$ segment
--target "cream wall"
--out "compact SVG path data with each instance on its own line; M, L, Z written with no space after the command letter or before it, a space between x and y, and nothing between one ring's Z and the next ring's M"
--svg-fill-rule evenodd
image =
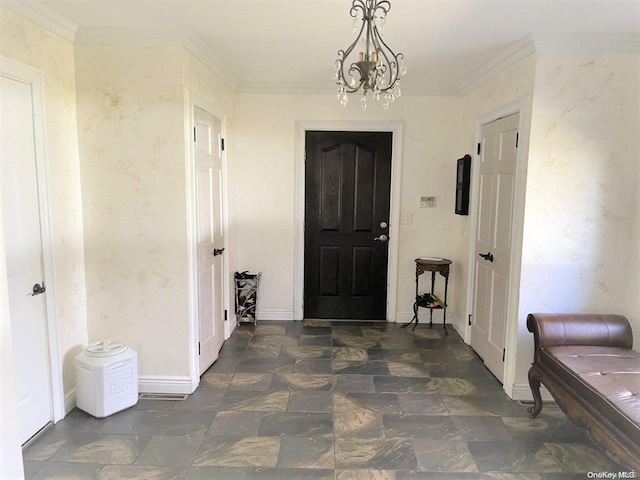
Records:
M190 375L189 346L184 104L183 91L183 47L133 47L93 45L76 45L76 73L79 133L83 195L89 336L91 340L106 338L124 341L138 353L140 378L148 379L158 376L185 382Z
M59 349L63 371L64 392L68 395L75 389L75 373L74 358L86 345L87 337L81 188L79 167L73 45L69 42L0 6L0 55L41 70L44 74L44 99L46 111L46 145L52 236L53 264L55 283L55 296Z
M459 243L468 219L454 214L456 160L465 153L461 148L461 115L462 99L453 97L402 97L385 111L373 102L364 113L355 101L343 109L333 95L290 95L238 94L236 104L236 140L234 173L230 188L234 204L238 270L263 271L258 318L293 318L294 264L294 126L296 120L315 121L383 121L402 120L404 127L402 180L400 194L401 211L413 214L413 224L400 226L397 305L392 307L401 320L411 316L415 285L415 257L427 255L447 257L454 261L449 297L458 299L448 312L453 316L465 314L456 306L461 304L459 297L466 294L458 279L461 266ZM420 196L437 196L437 207L433 209L419 209Z
M637 223L638 207L636 192L640 159L639 84L639 55L635 53L564 53L538 53L534 96L526 205L519 323L522 331L527 313L534 311L557 312L605 312L630 314L637 342L640 328L636 299L640 285L632 262L639 249L632 239L634 219ZM524 382L533 351L533 340L527 342L519 358L517 377Z

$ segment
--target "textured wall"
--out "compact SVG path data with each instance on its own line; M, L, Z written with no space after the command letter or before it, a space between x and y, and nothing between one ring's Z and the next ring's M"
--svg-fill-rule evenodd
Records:
M155 375L185 377L189 375L186 202L182 47L136 47L76 45L78 115L84 212L88 318L90 340L109 338L123 341L138 352L140 376Z
M458 245L467 219L454 214L456 160L463 152L457 147L461 139L461 99L440 97L401 97L385 112L379 104L372 103L364 113L355 101L343 109L332 95L271 95L239 94L237 98L236 127L235 173L231 186L235 207L235 225L237 232L238 268L244 270L263 271L259 309L293 316L294 264L294 125L295 120L376 121L402 120L404 124L403 167L400 196L402 210L413 214L413 224L400 226L397 305L391 308L401 314L410 315L414 296L414 258L425 255L446 257L455 261L449 299L465 295L464 289L456 288L456 278L460 262ZM437 207L433 209L419 209L420 196L437 196ZM452 307L451 314L465 314Z
M637 53L538 53L533 110L525 218L520 314L521 325L529 311L632 313L637 340L640 328L637 306L638 277L631 267L638 251L637 243L632 242L633 225L637 217L637 172L640 164L639 121L639 57ZM532 353L532 342L528 342L518 370L518 378L524 379Z
M74 357L86 346L87 336L82 212L78 151L74 65L74 53L72 44L6 9L0 6L0 55L26 64L44 71L46 118L46 143L48 167L53 256L57 317L58 338L63 368L64 392L69 393L75 386L75 374Z

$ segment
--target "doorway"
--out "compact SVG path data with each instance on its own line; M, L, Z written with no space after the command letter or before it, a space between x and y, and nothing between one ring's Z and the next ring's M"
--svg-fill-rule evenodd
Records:
M518 163L518 150L520 114L517 112L481 126L480 157L476 234L472 251L474 262L473 321L471 327L471 345L498 380L504 383L504 366L509 315L509 293L511 282L511 265L513 244L514 203L516 192L516 174Z
M306 151L305 186L305 249L304 318L316 318L382 320L386 319L388 252L391 179L392 133L386 132L307 131L305 139Z
M36 154L42 146L42 138L37 135L36 123L41 121L35 106L41 104L34 94L34 84L29 81L0 75L0 186L7 267L14 376L18 405L18 417L20 440L24 444L54 419L54 405L50 342L55 340L55 329L51 329L51 320L46 315L50 311L45 297L51 294L46 288L44 264L49 264L44 254L43 237L49 230L46 221L42 221L41 203L47 194L40 189L38 161L43 159ZM0 70L15 68L2 63ZM26 72L21 68L17 68L21 76Z
M194 106L193 120L194 124L194 167L194 205L196 278L195 282L197 323L198 327L198 369L200 376L216 361L224 340L225 328L225 243L224 206L225 202L223 168L224 140L222 134L222 119L198 106Z

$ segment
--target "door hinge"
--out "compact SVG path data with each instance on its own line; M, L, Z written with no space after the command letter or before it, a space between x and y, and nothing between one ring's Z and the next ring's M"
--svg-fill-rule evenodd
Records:
M481 151L481 143L478 143L477 146L477 154L480 155Z
M198 343L198 355L202 354L201 353L201 345L199 341Z
M225 140L223 137L221 140L221 150L224 151L225 149Z
M228 319L228 310L224 310L224 321L227 321Z
M516 132L516 137L515 148L518 148L519 140L519 132Z
M506 349L503 349L502 361L504 362L505 360L506 353Z
M304 160L306 163L307 159L307 152L305 149L304 156Z
M195 144L196 141L196 128L194 125L193 134L193 140Z
M468 325L471 326L472 324L472 316L470 313L468 316Z

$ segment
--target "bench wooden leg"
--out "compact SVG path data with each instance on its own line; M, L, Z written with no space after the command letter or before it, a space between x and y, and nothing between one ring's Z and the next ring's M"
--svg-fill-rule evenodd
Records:
M543 406L540 391L540 386L541 384L540 379L536 373L533 366L528 373L528 377L530 386L534 399L534 405L528 408L527 410L531 417L534 418L539 415L541 411Z

